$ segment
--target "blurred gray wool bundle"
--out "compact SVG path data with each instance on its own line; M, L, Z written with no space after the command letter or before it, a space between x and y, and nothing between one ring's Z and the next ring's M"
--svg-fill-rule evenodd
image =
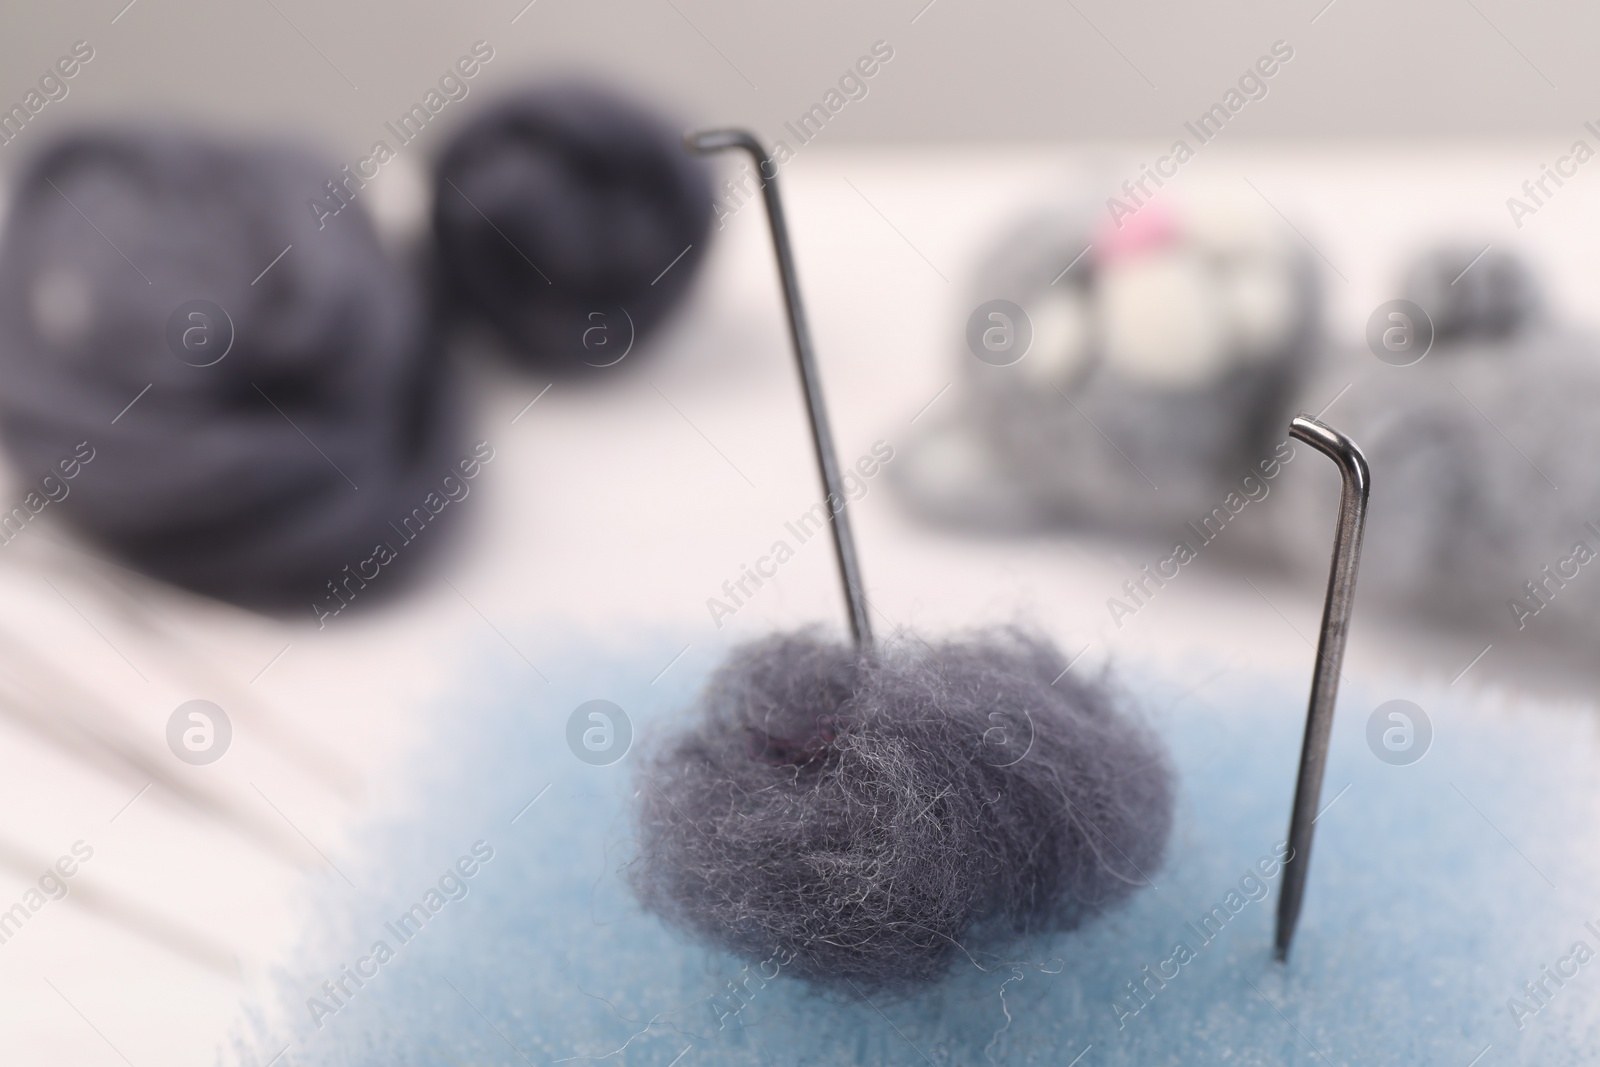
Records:
M706 247L712 213L710 182L702 162L685 152L677 132L653 112L609 90L583 82L560 82L525 89L500 99L468 121L445 148L435 166L434 223L437 285L456 316L475 316L490 325L517 360L546 370L571 372L585 365L606 366L622 358L628 342L654 331L686 294Z
M136 569L199 592L253 607L306 611L383 541L399 540L391 524L412 514L459 460L455 388L436 347L425 297L408 273L386 257L363 210L354 204L320 230L308 205L338 173L334 165L290 145L235 143L174 128L81 131L52 142L19 174L0 253L0 433L22 480L38 480L84 443L94 454L53 511ZM430 530L423 545L404 550L405 569L443 534Z
M1403 288L1407 296L1427 310L1437 343L1489 342L1510 337L1534 322L1540 310L1540 292L1530 267L1517 256L1488 248L1451 244L1434 248L1419 256L1408 266Z
M1045 643L1006 630L972 640L864 654L808 634L777 635L743 647L713 676L694 721L664 741L639 771L638 852L630 876L646 908L749 959L775 959L785 971L818 983L899 993L944 977L958 955L977 962L1021 938L1074 927L1145 885L1161 861L1171 826L1175 786L1166 756L1157 739L1119 705L1123 698L1108 686L1067 675L1061 655Z
M1423 253L1407 271L1407 296L1428 312L1436 333L1428 354L1409 366L1386 366L1363 347L1332 362L1307 397L1322 403L1348 386L1329 414L1364 450L1374 475L1362 562L1362 600L1490 640L1512 637L1554 644L1590 643L1600 630L1600 553L1600 427L1600 340L1542 315L1532 273L1522 261L1495 250L1461 274L1481 248L1447 246ZM1307 582L1323 578L1336 494L1329 471L1285 481L1276 542L1298 561Z
M1208 512L1283 439L1293 400L1309 373L1319 324L1319 283L1309 254L1278 220L1227 196L1201 195L1175 210L1151 203L1116 228L1105 223L1103 210L1088 205L1040 212L1007 231L977 267L965 309L996 299L1010 300L1026 312L1032 343L1015 362L981 360L963 346L957 415L927 428L894 473L914 509L937 520L978 527L1020 529L1069 525L1162 538Z

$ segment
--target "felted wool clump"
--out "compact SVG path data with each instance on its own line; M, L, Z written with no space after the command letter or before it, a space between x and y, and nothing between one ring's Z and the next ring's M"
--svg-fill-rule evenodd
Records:
M1531 272L1521 261L1492 252L1461 276L1472 254L1447 249L1426 254L1408 272L1414 286L1408 293L1432 318L1437 334L1427 355L1409 366L1386 365L1364 347L1344 355L1309 389L1307 402L1321 404L1344 391L1326 417L1360 445L1374 474L1361 565L1361 601L1487 640L1587 646L1600 634L1600 568L1600 536L1587 525L1600 522L1600 471L1591 458L1600 451L1600 431L1590 413L1600 409L1600 342L1537 312ZM1284 481L1277 542L1298 561L1307 584L1325 579L1327 542L1338 497L1336 478L1327 471ZM1483 270L1471 311L1447 290L1451 269L1463 285Z
M1103 687L1064 675L1066 664L1049 645L1013 633L863 656L843 645L805 634L775 636L743 647L713 676L695 722L644 763L639 781L639 854L630 875L646 907L754 962L780 955L793 974L821 984L898 991L937 980L949 971L953 957L995 939L1072 928L1146 884L1159 864L1171 825L1173 787L1162 747Z
M358 200L320 227L306 204L339 174L336 166L290 145L234 143L176 129L104 129L64 136L38 155L17 179L0 257L0 431L19 477L33 483L50 474L69 491L48 507L125 562L160 578L218 598L254 607L306 611L387 541L404 547L383 573L410 568L443 534L433 529L411 546L390 527L423 506L461 459L453 385L434 342L426 300L412 279L384 255ZM91 453L70 483L59 482L62 461ZM398 588L391 574L362 599Z
M710 182L703 165L683 149L677 134L655 115L608 91L583 83L559 83L525 90L499 101L469 121L444 150L435 167L434 226L438 282L448 302L460 315L482 318L520 361L554 371L608 365L621 357L617 349L652 332L685 295L705 249L712 213Z
M973 352L971 327L957 355L966 394L945 423L931 422L894 473L914 509L937 520L988 529L1028 529L1069 525L1161 538L1205 514L1282 441L1295 397L1311 368L1321 298L1311 257L1289 229L1259 206L1205 192L1174 208L1154 201L1113 226L1097 204L1055 209L1023 219L1000 239L977 268L963 312L997 299L1022 308L1032 335L1026 349L983 357Z

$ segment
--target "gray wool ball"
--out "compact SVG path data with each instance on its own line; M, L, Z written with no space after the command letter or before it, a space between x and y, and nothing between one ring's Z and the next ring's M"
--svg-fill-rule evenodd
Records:
M1103 208L1085 207L1034 214L1004 234L978 266L963 312L998 298L1023 308L1032 330L1031 348L1015 362L977 358L966 344L957 355L961 375L954 419L941 424L931 420L894 475L913 507L932 518L971 526L1040 528L1065 525L1165 536L1210 509L1283 437L1294 397L1309 371L1319 319L1319 283L1310 255L1276 223L1245 211L1199 203L1187 214L1160 215L1154 204L1138 238L1106 227Z
M291 145L235 142L176 128L118 128L77 132L45 145L17 179L0 257L0 433L19 476L34 482L80 451L94 454L51 510L121 559L153 576L247 606L303 612L331 598L330 584L371 560L378 542L399 546L399 559L382 570L409 570L444 533L432 530L412 547L393 529L429 501L462 456L454 380L435 342L426 297L410 274L386 256L358 198L320 221L309 204L330 201L339 167ZM399 587L393 576L382 579L360 602Z
M1148 883L1163 854L1171 826L1174 785L1164 749L1107 686L1068 675L1060 653L1041 641L1005 630L971 640L865 655L810 634L778 635L743 647L716 673L692 722L657 748L639 771L638 853L631 879L645 906L678 925L751 959L787 958L786 971L821 984L894 992L940 979L958 954L979 954L1022 936L1072 928Z
M653 333L686 296L705 251L713 213L711 185L704 163L684 150L677 128L645 105L590 82L565 81L523 88L499 99L456 131L435 164L436 281L445 303L459 315L483 318L519 362L555 373L573 373L589 366L609 366L614 352L590 347L596 323L617 310L640 338Z

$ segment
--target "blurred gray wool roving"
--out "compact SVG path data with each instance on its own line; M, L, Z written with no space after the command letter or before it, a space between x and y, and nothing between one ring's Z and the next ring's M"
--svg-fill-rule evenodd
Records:
M954 416L927 428L895 472L913 509L938 521L994 530L1072 526L1163 538L1207 514L1284 439L1292 401L1308 372L1318 326L1318 279L1307 252L1284 224L1257 205L1226 194L1201 193L1173 209L1154 202L1113 226L1097 208L1057 209L1027 216L998 241L975 272L969 303L978 309L959 358L962 369Z

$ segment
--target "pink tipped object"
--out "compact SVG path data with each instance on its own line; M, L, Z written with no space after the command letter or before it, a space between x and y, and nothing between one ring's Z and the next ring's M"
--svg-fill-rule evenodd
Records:
M1094 254L1096 262L1102 265L1147 252L1173 243L1179 237L1179 227L1173 213L1154 203L1146 203L1133 214L1120 219L1121 226L1108 222L1101 226L1094 238Z

